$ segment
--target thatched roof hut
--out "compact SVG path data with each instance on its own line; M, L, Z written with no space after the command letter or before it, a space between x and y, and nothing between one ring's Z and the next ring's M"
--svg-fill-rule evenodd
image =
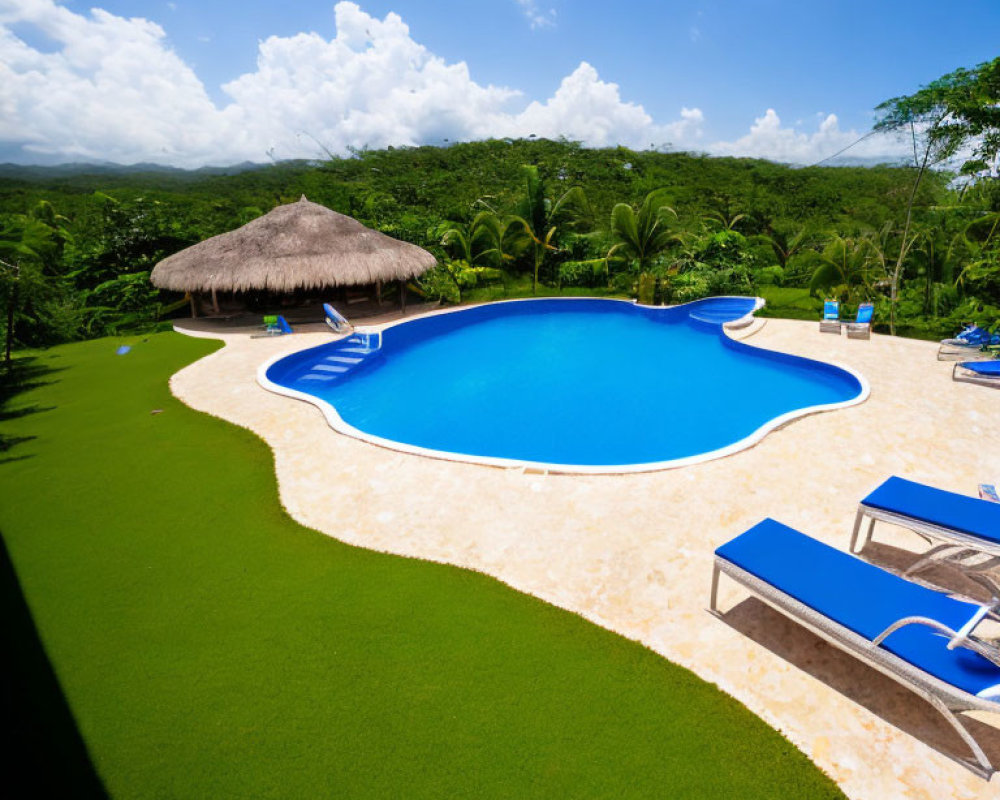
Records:
M151 272L151 281L156 287L187 292L237 292L263 290L282 293L302 289L379 284L416 277L435 265L435 257L421 248L370 229L354 219L312 202L303 197L298 202L283 205L233 231L207 239L159 262Z

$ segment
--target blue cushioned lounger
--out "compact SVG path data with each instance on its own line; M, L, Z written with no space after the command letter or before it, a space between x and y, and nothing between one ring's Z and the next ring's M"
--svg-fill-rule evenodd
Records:
M957 363L953 369L953 380L973 383L1000 388L1000 360L992 360L988 361L968 361Z
M326 324L333 330L338 333L350 330L352 326L350 322L329 303L323 303Z
M716 614L719 576L723 572L773 607L922 696L943 714L972 750L976 762L962 762L987 779L995 771L985 754L954 712L985 711L1000 714L1000 652L991 642L977 638L974 629L983 618L1000 619L991 607L963 601L902 578L816 540L768 518L716 550L710 606Z
M874 307L872 303L863 303L858 306L856 321L845 322L847 335L851 338L870 338Z
M834 300L828 300L824 302L823 317L820 322L820 332L829 332L840 333L842 322L839 318L839 302Z
M955 337L953 338L941 340L940 344L952 347L977 347L982 345L989 337L989 333L978 326L973 325L966 328Z
M935 549L958 548L977 551L1000 557L1000 505L974 497L957 494L894 476L889 478L860 502L851 539L850 550L856 552L870 540L876 520L889 522L912 530L930 541L942 542L942 547ZM866 516L870 520L865 534L858 547L862 521Z

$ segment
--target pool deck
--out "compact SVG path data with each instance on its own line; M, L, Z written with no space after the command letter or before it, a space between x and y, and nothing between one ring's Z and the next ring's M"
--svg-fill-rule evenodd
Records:
M755 446L721 459L661 472L606 476L538 474L428 458L387 450L334 432L316 406L267 392L256 383L256 369L267 359L333 340L333 333L321 330L253 340L246 331L199 325L186 333L226 340L226 347L176 373L171 390L188 405L255 431L273 448L282 503L299 522L354 545L472 568L639 641L734 696L797 744L853 798L996 798L1000 776L987 783L953 760L966 754L962 742L928 703L757 602L722 577L721 619L707 613L713 549L768 515L846 551L858 501L891 474L974 496L977 483L1000 481L1000 391L951 380L952 363L936 361L934 343L875 335L868 342L819 332L817 323L773 319L733 334L755 345L842 364L860 372L871 384L871 396L861 405L800 418L771 433ZM874 561L899 566L927 547L917 536L881 523L864 555ZM1000 715L983 717L975 732L993 764L1000 764Z

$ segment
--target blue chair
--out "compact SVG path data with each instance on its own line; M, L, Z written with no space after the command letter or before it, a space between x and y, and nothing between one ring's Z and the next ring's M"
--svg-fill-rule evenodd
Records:
M953 369L953 380L1000 388L1000 360L991 360L989 361L967 361L957 363Z
M338 333L345 333L352 329L352 324L329 303L324 303L323 307L325 315L325 322L332 330Z
M942 340L937 356L938 360L950 361L977 358L990 358L1000 353L1000 332L992 333L982 328L971 326L954 338Z
M279 315L265 315L263 320L266 336L271 336L289 334L293 332L292 328L284 317ZM259 338L255 336L251 338Z
M839 302L834 300L825 300L823 310L823 316L820 322L820 332L830 332L840 334L842 322L839 318Z
M848 338L857 338L870 339L874 307L872 303L863 303L858 306L857 316L855 321L845 323Z
M1000 620L994 603L980 606L907 580L811 538L772 519L766 519L716 550L709 607L717 615L719 578L722 572L768 604L833 644L923 697L945 717L971 750L974 759L961 762L987 780L996 770L958 714L978 710L1000 714L1000 651L993 642L977 636L976 629L983 620Z
M983 342L983 338L989 336L988 332L973 324L967 326L958 334L953 338L941 340L940 344L945 346L954 347L974 347L981 346Z

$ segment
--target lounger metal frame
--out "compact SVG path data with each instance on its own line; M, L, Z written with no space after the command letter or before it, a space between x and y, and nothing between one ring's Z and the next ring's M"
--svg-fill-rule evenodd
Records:
M985 360L991 358L992 354L988 351L984 351L978 346L963 348L947 346L941 345L937 354L937 361L954 361Z
M932 545L939 542L902 572L904 577L911 578L924 569L938 562L947 562L959 568L968 578L984 588L992 596L1000 596L1000 584L991 574L1000 564L1000 545L977 536L900 514L869 506L862 501L858 507L849 547L851 553L860 553L871 539L876 521L886 522L910 530ZM862 537L862 523L867 516L868 524Z
M880 646L881 640L891 632L904 624L929 624L953 637L958 634L938 623L921 618L907 618L894 624L873 641L859 635L819 613L799 601L720 556L715 555L710 602L710 612L721 617L717 602L720 573L724 573L769 606L792 619L821 638L909 689L926 701L944 717L970 749L975 761L956 756L957 761L988 781L996 770L978 743L957 715L964 712L975 711L1000 714L998 702L981 698L958 689L917 668Z
M840 334L842 326L847 323L838 319L821 319L819 325L820 332L824 332Z
M866 339L870 339L871 335L871 323L845 322L847 338Z
M952 377L954 381L965 382L996 388L1000 388L1000 376L992 377L981 375L971 370L967 370L961 367L961 364L954 364ZM968 361L973 359L964 359Z

